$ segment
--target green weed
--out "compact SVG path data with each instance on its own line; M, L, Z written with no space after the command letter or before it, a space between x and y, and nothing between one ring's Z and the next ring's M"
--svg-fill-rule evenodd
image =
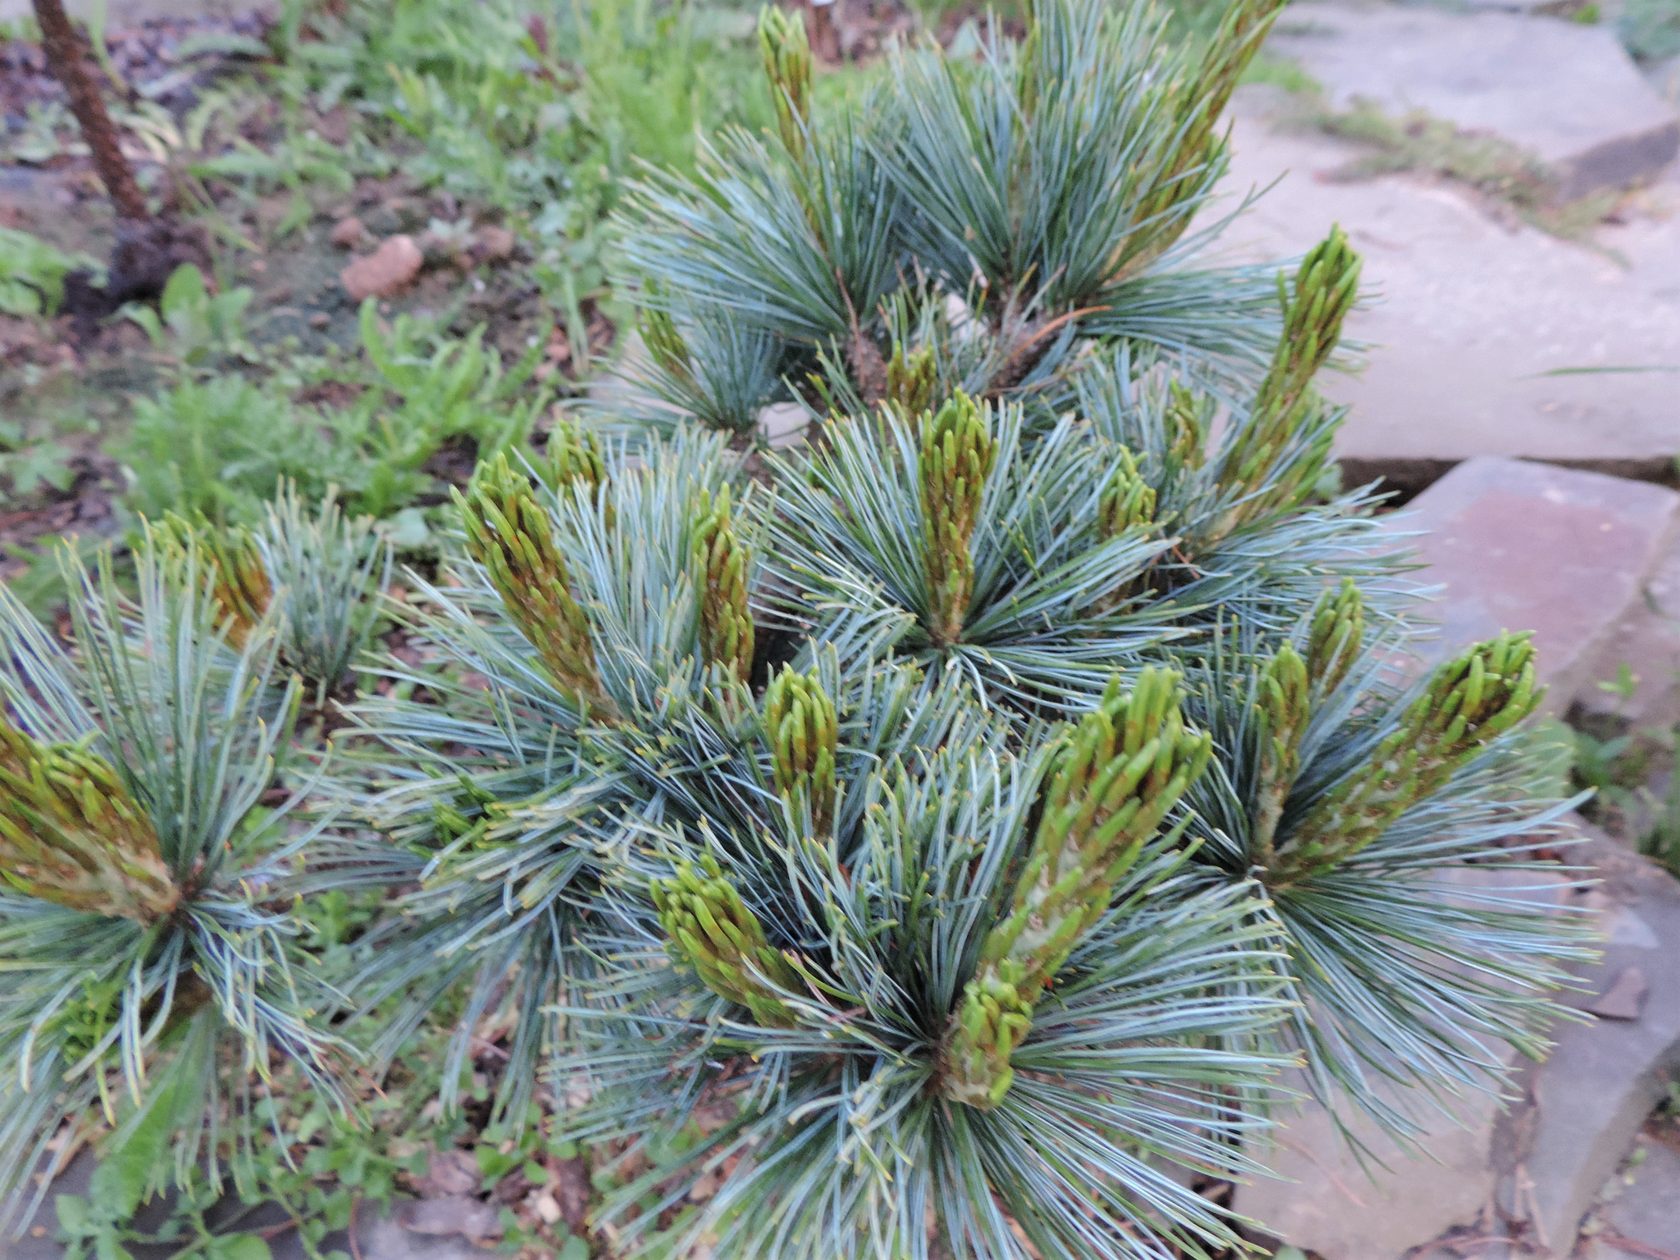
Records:
M145 332L154 349L167 354L183 366L203 367L231 360L250 362L257 356L247 332L244 318L255 294L248 288L234 287L212 292L197 266L185 265L176 269L165 285L156 308L132 303L123 313Z
M11 494L21 498L30 496L45 488L61 492L68 490L76 477L72 461L75 451L56 436L34 433L19 420L0 418L0 486L5 486Z
M296 403L279 377L261 381L223 374L201 381L187 373L161 394L136 404L131 427L110 445L129 477L126 505L149 518L171 511L221 522L254 523L279 481L292 481L305 501L317 501L336 488L351 512L389 518L427 494L441 502L440 471L428 466L448 445L460 446L462 467L523 441L552 396L531 380L540 350L534 349L510 369L484 341L482 328L458 339L442 336L427 322L404 314L385 328L371 300L361 308L361 355L331 368L334 382L350 400L331 406ZM237 319L221 320L244 309L241 291L209 298L187 282L177 303L164 302L166 317L145 322L160 348L180 360L202 362L211 348L242 344Z
M69 254L30 234L16 229L0 227L0 314L24 317L55 314L62 300L65 276L80 267L94 267L92 260Z

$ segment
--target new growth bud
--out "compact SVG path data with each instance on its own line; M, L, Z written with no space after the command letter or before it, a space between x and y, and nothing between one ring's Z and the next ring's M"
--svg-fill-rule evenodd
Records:
M1135 456L1127 449L1121 447L1115 469L1102 495L1099 505L1100 530L1108 537L1117 537L1136 529L1144 529L1154 524L1157 501L1156 490L1141 476Z
M1275 885L1284 885L1328 870L1356 855L1382 835L1410 807L1435 793L1489 744L1533 712L1543 693L1535 679L1533 647L1527 634L1505 634L1472 647L1434 672L1425 688L1369 759L1323 796L1281 842L1268 879Z
M174 912L181 895L164 861L156 829L111 765L82 744L43 744L0 718L0 878L20 893L75 910L150 924Z
M638 329L651 359L668 377L692 389L696 383L692 355L687 343L668 312L650 307L638 313Z
M739 542L732 523L730 495L726 487L715 498L702 492L694 508L693 547L695 579L700 588L700 640L705 662L722 666L743 683L750 678L756 638L748 601L749 551Z
M1130 451L1122 447L1113 473L1100 499L1098 509L1098 529L1106 539L1118 538L1135 532L1142 534L1150 532L1156 523L1157 492L1141 474L1136 460ZM1137 595L1142 582L1142 572L1123 577L1098 602L1098 607L1105 610L1120 606Z
M1307 663L1314 685L1323 693L1338 687L1364 648L1364 610L1363 597L1352 579L1348 577L1337 591L1326 593L1317 603L1311 616Z
M1356 301L1362 262L1340 227L1335 225L1326 239L1310 250L1299 266L1291 287L1279 276L1279 295L1284 314L1284 331L1258 395L1255 412L1262 415L1290 416L1340 341L1344 321Z
M760 12L758 31L762 64L771 89L780 137L788 152L797 158L805 153L811 89L811 54L803 18L768 4Z
M1251 847L1256 854L1269 855L1287 797L1300 771L1300 744L1310 716L1311 684L1308 663L1287 643L1266 661L1258 681L1256 700L1259 742Z
M195 521L170 513L152 536L160 547L177 563L186 563L195 556L200 577L216 608L218 621L235 647L242 647L269 611L275 591L255 535L244 527L220 529L202 517Z
M597 495L608 478L598 439L592 431L570 420L557 417L549 434L544 472L549 485L557 490L563 491L572 486L583 486Z
M1035 1003L1082 938L1109 908L1115 887L1211 759L1211 736L1185 729L1179 674L1148 668L1137 675L1129 691L1114 679L1098 707L1072 729L1058 752L1039 823L1007 912L986 937L974 978L966 986L947 1033L942 1084L947 1098L988 1109L1002 1100L1014 1077L1009 1060L1030 1029Z
M1244 418L1225 454L1219 480L1239 497L1216 530L1220 537L1249 522L1298 505L1312 493L1328 464L1335 425L1327 422L1308 429L1319 402L1310 384L1339 342L1345 317L1356 301L1361 263L1339 227L1334 227L1329 237L1307 254L1290 285L1278 279L1285 327L1249 415Z
M503 454L481 467L465 495L456 492L470 555L483 568L517 626L534 648L553 681L581 704L610 712L611 706L600 684L587 618L570 591L567 568L557 546L551 519L540 503L529 480Z
M919 468L922 507L924 560L930 596L928 633L936 645L945 646L959 639L971 599L974 573L971 544L987 481L997 456L997 443L991 432L990 413L960 391L922 424Z
M836 767L838 744L838 721L834 703L823 688L816 673L800 674L785 666L767 687L764 703L764 725L771 752L773 781L779 793L797 808L802 801L809 807L812 827L819 836L831 833L837 792Z
M777 990L790 991L799 985L799 974L787 958L770 946L761 924L709 854L698 864L679 862L670 878L654 882L652 896L672 959L694 970L709 989L730 1001L747 1008L759 1024L766 1027L792 1027L795 1014Z
M1287 644L1266 661L1257 684L1256 705L1259 740L1250 850L1257 865L1269 868L1274 866L1277 829L1287 800L1301 769L1301 742L1311 716L1314 700L1337 688L1363 649L1363 598L1350 578L1339 589L1323 594L1308 617L1306 657Z
M918 417L932 408L938 384L937 357L931 349L923 348L907 353L902 345L896 345L886 367L885 401L896 409L902 418Z
M1168 431L1168 457L1176 468L1187 470L1199 469L1205 462L1208 422L1213 404L1210 400L1199 395L1175 380L1170 384L1168 403L1165 415Z

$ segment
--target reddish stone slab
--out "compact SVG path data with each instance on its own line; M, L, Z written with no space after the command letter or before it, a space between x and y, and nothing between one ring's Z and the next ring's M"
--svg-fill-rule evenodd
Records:
M1579 690L1594 683L1599 662L1615 652L1607 638L1638 598L1647 576L1680 540L1680 495L1658 485L1506 458L1484 457L1466 461L1417 497L1392 525L1396 533L1418 533L1411 543L1426 567L1419 578L1440 591L1425 613L1439 623L1439 636L1425 646L1425 656L1442 659L1468 643L1507 630L1534 630L1541 678L1551 686L1550 707L1560 710Z

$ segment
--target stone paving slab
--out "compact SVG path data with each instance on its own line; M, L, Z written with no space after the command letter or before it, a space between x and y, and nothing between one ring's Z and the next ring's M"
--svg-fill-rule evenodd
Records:
M1680 719L1680 537L1674 540L1642 584L1632 605L1612 626L1596 652L1589 676L1596 680L1614 680L1625 665L1637 682L1632 696L1622 697L1593 686L1584 689L1577 698L1590 712L1620 717L1636 728L1671 725Z
M1505 1211L1526 1225L1519 1237L1532 1255L1562 1259L1575 1251L1579 1226L1606 1182L1624 1160L1647 1117L1665 1095L1665 1079L1680 1066L1680 969L1672 964L1680 945L1680 881L1613 841L1589 830L1592 840L1582 859L1593 863L1604 883L1596 896L1608 907L1604 927L1607 936L1602 964L1583 973L1591 994L1609 986L1626 967L1637 967L1650 988L1636 1020L1601 1019L1562 1027L1552 1054L1530 1077L1531 1119L1504 1195Z
M1548 705L1557 712L1603 676L1603 659L1621 648L1607 641L1618 623L1640 600L1649 574L1674 551L1680 532L1680 495L1664 487L1519 460L1485 457L1466 461L1419 496L1388 527L1397 533L1419 533L1409 541L1426 567L1417 578L1441 590L1422 615L1438 620L1439 632L1424 654L1439 660L1457 652L1464 644L1508 630L1533 629L1538 653L1538 673L1551 688Z
M1457 1127L1444 1119L1430 1126L1419 1158L1392 1158L1379 1146L1387 1167L1369 1175L1334 1140L1322 1111L1305 1107L1286 1114L1274 1165L1291 1181L1239 1187L1235 1208L1267 1222L1287 1241L1325 1260L1623 1260L1622 1251L1577 1251L1579 1229L1612 1173L1622 1166L1648 1116L1664 1094L1664 1081L1680 1064L1680 969L1671 964L1680 948L1680 881L1582 823L1586 841L1572 856L1599 877L1598 885L1560 888L1560 898L1603 912L1604 958L1578 971L1582 988L1566 1000L1590 1011L1637 972L1645 994L1633 1005L1616 1004L1616 1018L1583 1019L1553 1028L1554 1047L1544 1063L1527 1065L1515 1078L1506 1104L1467 1098ZM1680 1232L1661 1234L1680 1207L1680 1180L1664 1168L1652 1175L1644 1197L1628 1200L1618 1230L1646 1247L1680 1244Z
M361 1212L356 1223L357 1250L363 1260L488 1260L496 1253L461 1236L421 1232L408 1228L420 1200L397 1203L388 1217L369 1210ZM58 1222L53 1201L56 1193L86 1194L96 1161L85 1152L64 1169L22 1236L15 1239L0 1237L0 1260L62 1260L66 1249L54 1239ZM308 1251L295 1231L282 1231L269 1241L273 1260L308 1260ZM129 1249L132 1260L173 1260L179 1250L175 1245L137 1245ZM260 1210L241 1223L244 1228L255 1230L287 1219L278 1209ZM338 1231L325 1237L319 1247L323 1252L350 1251L348 1231ZM154 1205L142 1209L142 1219L158 1216L159 1209ZM495 1209L486 1209L494 1219Z
M1499 12L1453 12L1428 5L1384 6L1315 3L1291 5L1270 45L1272 50L1297 61L1323 86L1330 102L1341 109L1365 99L1397 119L1419 110L1468 132L1496 135L1535 156L1555 174L1561 199L1573 199L1654 176L1680 152L1680 118L1644 79L1610 27Z
M1613 1182L1607 1202L1598 1215L1596 1233L1583 1240L1579 1260L1651 1260L1653 1253L1680 1255L1680 1168L1680 1149L1649 1137L1641 1137L1635 1148L1635 1156L1624 1173Z
M1402 1149L1364 1117L1352 1118L1351 1130L1380 1162L1361 1166L1322 1105L1303 1103L1278 1111L1276 1144L1262 1157L1279 1179L1258 1179L1237 1189L1234 1210L1259 1222L1279 1239L1327 1260L1395 1260L1456 1226L1474 1221L1494 1194L1498 1178L1492 1163L1501 1100L1482 1092L1462 1099L1455 1117L1437 1116L1425 1120L1416 1150ZM1404 1106L1409 1100L1402 1090L1383 1090L1387 1102Z
M1209 260L1255 262L1301 254L1340 223L1364 258L1363 304L1348 321L1348 336L1370 347L1360 375L1326 374L1321 385L1331 400L1351 406L1336 447L1353 481L1380 474L1419 487L1463 459L1483 454L1520 455L1642 477L1667 476L1680 446L1680 173L1629 200L1616 224L1601 226L1587 242L1564 241L1499 212L1465 189L1402 175L1348 181L1334 175L1364 150L1321 134L1277 129L1294 104L1278 89L1251 85L1238 91L1233 109L1233 159L1216 212L1228 213L1251 190L1266 190L1208 251Z

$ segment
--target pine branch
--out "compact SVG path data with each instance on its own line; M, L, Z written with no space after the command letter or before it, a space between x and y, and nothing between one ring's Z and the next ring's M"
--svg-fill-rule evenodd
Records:
M101 180L120 218L139 224L149 222L149 212L96 83L92 59L85 44L68 17L61 0L34 0L34 12L42 33L43 47L49 67L61 83Z
M1505 634L1472 647L1456 659L1439 666L1395 730L1384 739L1370 760L1323 796L1281 842L1269 879L1276 884L1290 884L1340 865L1366 848L1409 808L1440 790L1488 745L1534 711L1543 695L1535 680L1534 654L1530 636Z
M974 978L966 986L947 1038L942 1086L947 1098L983 1109L997 1106L1014 1082L1010 1058L1030 1030L1035 1004L1084 935L1109 908L1114 888L1212 757L1211 737L1184 728L1179 674L1146 668L1124 692L1115 678L1097 709L1079 723L1059 754L1037 832L1003 919L987 935Z
M509 614L538 653L554 682L584 705L606 715L614 710L601 686L588 619L570 591L567 567L555 540L553 523L539 502L528 479L502 455L480 469L466 494L455 493L466 531L468 550L503 599Z
M919 469L921 496L924 558L927 580L934 602L929 615L929 632L936 645L949 645L960 638L973 589L974 567L970 546L986 483L997 457L998 445L991 431L990 414L960 392L922 422Z
M155 827L110 764L82 744L42 744L0 717L0 877L20 892L71 909L151 924L172 914L182 897L164 861Z
M700 638L703 657L709 663L719 665L743 683L750 680L754 655L755 630L748 602L748 577L751 564L750 554L737 537L731 521L731 503L727 486L715 497L702 492L693 509L695 570L700 588Z
M1172 137L1136 215L1140 223L1148 226L1123 242L1112 265L1115 282L1143 270L1173 247L1191 225L1191 211L1198 206L1221 169L1223 139L1216 131L1231 95L1288 0L1238 0L1230 5L1200 64L1190 68L1171 84L1167 95L1174 122L1161 130Z

